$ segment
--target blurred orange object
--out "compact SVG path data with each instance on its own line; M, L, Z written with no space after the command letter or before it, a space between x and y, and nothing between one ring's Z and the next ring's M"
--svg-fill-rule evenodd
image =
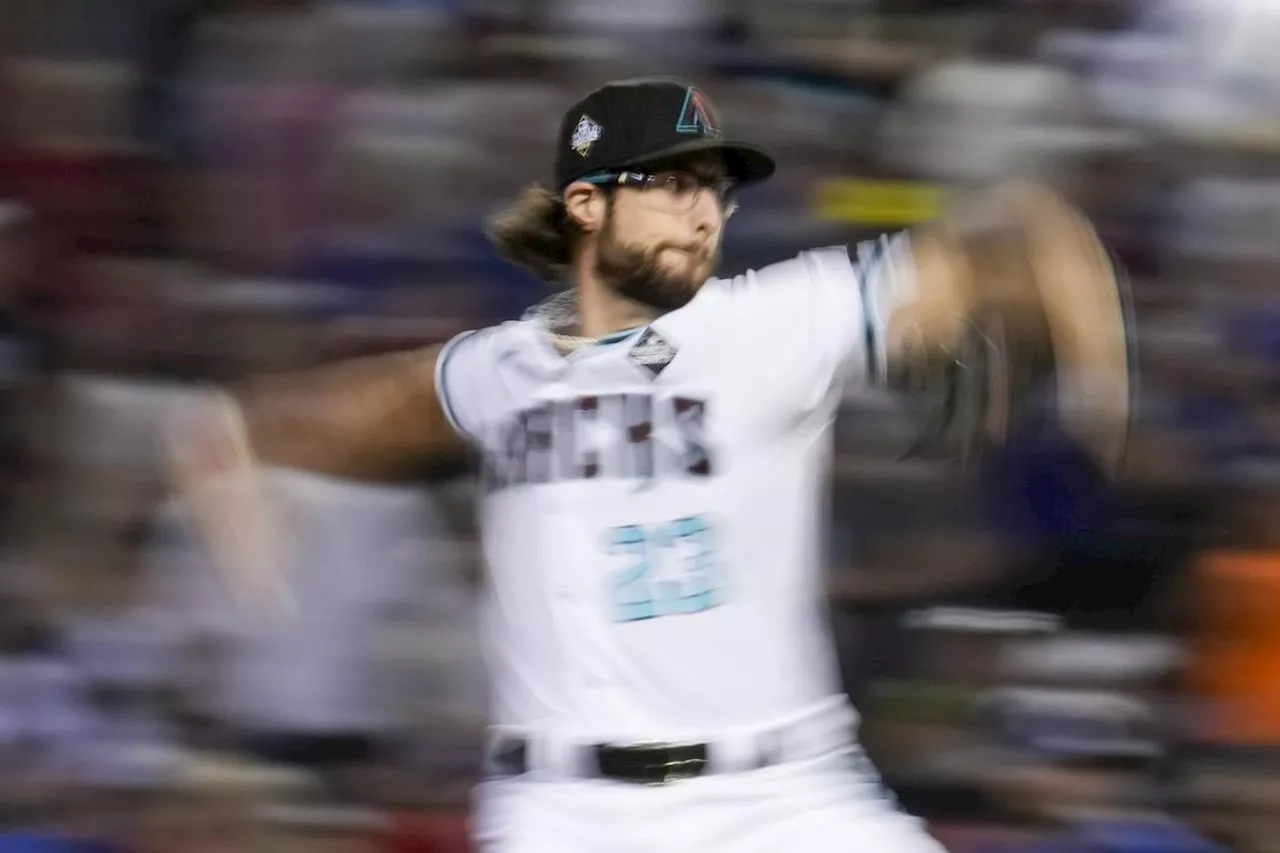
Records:
M1207 700L1201 733L1217 745L1280 745L1280 551L1222 551L1208 554L1199 567L1194 601L1199 609L1199 628L1192 648L1191 686L1196 695Z

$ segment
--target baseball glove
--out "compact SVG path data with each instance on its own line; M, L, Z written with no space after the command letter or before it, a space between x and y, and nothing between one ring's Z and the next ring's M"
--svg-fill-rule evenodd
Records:
M930 332L918 336L914 357L897 359L896 382L905 389L930 388L940 396L937 411L908 453L972 462L990 445L1005 441L1026 418L1047 415L1092 454L1102 469L1114 474L1123 462L1133 415L1137 373L1133 345L1133 314L1127 283L1118 265L1084 217L1054 193L1040 187L1020 184L1001 188L963 203L922 230L915 241L922 302L931 294L947 294L919 312Z

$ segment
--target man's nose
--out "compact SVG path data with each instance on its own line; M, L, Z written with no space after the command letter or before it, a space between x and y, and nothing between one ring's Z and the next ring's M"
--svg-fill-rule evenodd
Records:
M698 192L692 209L690 213L691 223L699 236L705 236L716 232L721 226L723 219L723 211L715 193L709 189L703 188Z

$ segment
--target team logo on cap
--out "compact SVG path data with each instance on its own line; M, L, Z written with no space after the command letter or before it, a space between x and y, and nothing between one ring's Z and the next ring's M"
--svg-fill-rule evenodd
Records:
M689 87L686 96L676 128L677 133L695 134L706 136L718 137L720 133L708 101L702 93L694 87Z
M572 134L570 142L571 148L581 156L586 156L594 144L602 135L602 129L600 125L584 113L577 124Z

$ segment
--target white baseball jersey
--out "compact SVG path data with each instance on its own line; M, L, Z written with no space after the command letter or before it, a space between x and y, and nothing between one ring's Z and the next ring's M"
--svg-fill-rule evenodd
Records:
M555 350L539 322L520 320L454 338L437 359L437 384L443 405L455 427L475 444L481 456L481 524L488 579L482 617L495 725L535 728L617 743L663 740L776 721L830 702L840 691L827 632L823 595L827 472L832 450L831 428L845 379L863 379L884 365L879 320L910 283L905 241L863 244L854 262L844 247L816 250L730 280L711 279L690 303L637 330L565 356Z

